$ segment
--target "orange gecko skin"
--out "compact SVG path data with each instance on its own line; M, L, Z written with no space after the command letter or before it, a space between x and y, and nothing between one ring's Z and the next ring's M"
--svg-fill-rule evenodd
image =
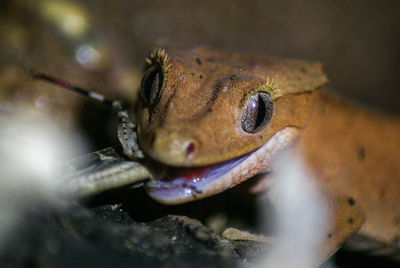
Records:
M304 156L306 163L317 179L317 183L333 193L342 194L350 197L356 201L365 213L366 221L360 231L366 235L387 243L391 243L398 240L400 233L400 166L398 162L400 158L400 119L392 118L363 108L359 108L343 102L339 99L321 91L316 98L315 110L301 137L296 146L296 150Z
M363 234L388 244L398 240L400 221L400 166L397 162L400 158L400 120L347 104L321 88L328 80L319 63L288 59L259 54L233 52L202 46L181 46L154 51L147 60L146 73L135 109L140 145L148 156L160 166L186 168L208 166L230 160L256 150L269 142L282 143L277 147L272 144L267 151L272 155L266 155L267 160L255 157L250 161L260 161L255 164L248 161L239 169L228 174L224 181L187 196L165 201L169 204L182 203L213 195L232 187L258 173L273 170L273 159L277 151L289 148L303 157L307 168L314 174L317 186L327 195L333 207L332 230L327 236L325 257L333 252L345 239L359 230ZM243 109L250 96L258 91L269 94L273 107L270 121L262 128L251 134L243 130ZM275 135L286 129L284 139Z

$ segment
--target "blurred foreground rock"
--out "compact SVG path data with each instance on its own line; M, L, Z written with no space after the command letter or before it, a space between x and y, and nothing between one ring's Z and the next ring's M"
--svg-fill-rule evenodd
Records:
M248 250L241 245L239 251L232 242L222 238L196 220L182 216L166 216L148 223L136 223L118 206L107 205L92 209L87 209L77 205L68 205L62 208L46 204L40 205L27 212L25 222L9 232L7 239L3 241L0 262L0 267L148 267L230 267L237 266L244 262L247 255L246 251L250 250L249 254L253 256L259 251L259 247L249 244Z

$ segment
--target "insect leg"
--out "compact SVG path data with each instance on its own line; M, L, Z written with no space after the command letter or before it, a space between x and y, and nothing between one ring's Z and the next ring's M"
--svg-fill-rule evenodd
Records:
M136 124L132 121L130 117L127 109L122 105L121 101L117 100L110 99L101 94L76 86L65 81L51 76L44 73L33 70L26 66L24 66L25 70L35 79L45 80L46 81L67 89L90 98L100 102L111 107L117 113L118 119L118 138L120 142L124 152L126 156L132 159L139 158L143 158L144 156L143 152L139 148L137 136L137 129Z
M115 102L113 106L119 106L119 108L113 108L117 111L118 117L118 128L117 132L118 134L118 138L120 142L125 155L131 159L140 158L144 158L144 153L139 147L137 133L137 127L135 123L131 119L127 110L123 108L119 102Z

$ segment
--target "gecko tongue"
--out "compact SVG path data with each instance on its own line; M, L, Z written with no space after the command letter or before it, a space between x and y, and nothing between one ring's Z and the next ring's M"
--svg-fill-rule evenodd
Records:
M206 175L212 168L211 166L204 166L206 167L201 167L181 168L172 168L169 172L169 174L168 178L175 178L179 177L184 179L185 180L190 181L197 180L201 178L204 178Z
M212 187L213 184L218 183L220 178L226 174L232 169L237 166L247 158L251 153L246 154L227 161L202 167L169 167L166 173L166 176L162 176L149 181L146 185L147 192L155 199L165 203L171 203L175 200L179 200L188 196L193 196L201 193L208 188Z
M145 188L148 193L151 197L159 202L166 204L177 204L191 201L218 193L229 188L254 175L261 172L269 171L272 160L278 153L292 145L298 136L299 129L295 127L286 127L275 134L267 143L253 151L224 162L202 167L169 167L158 175L154 173L154 177L146 183Z

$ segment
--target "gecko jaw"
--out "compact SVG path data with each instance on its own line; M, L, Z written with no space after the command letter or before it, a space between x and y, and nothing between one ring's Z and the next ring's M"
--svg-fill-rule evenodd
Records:
M286 127L278 132L264 145L254 151L227 161L202 168L199 173L194 172L194 174L179 176L162 180L154 179L147 183L146 188L149 195L158 202L165 204L179 204L199 199L219 193L234 186L259 173L269 171L271 167L271 163L277 153L294 144L295 139L298 135L299 129L295 127Z

